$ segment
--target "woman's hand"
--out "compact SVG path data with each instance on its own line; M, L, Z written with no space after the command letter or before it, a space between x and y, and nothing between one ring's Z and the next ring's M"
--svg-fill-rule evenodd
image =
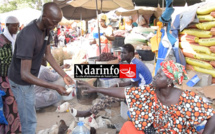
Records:
M82 88L87 90L83 90L83 93L90 93L97 92L96 88L97 90L97 88L93 86L92 86L86 82L81 80L77 81L77 84L78 88Z

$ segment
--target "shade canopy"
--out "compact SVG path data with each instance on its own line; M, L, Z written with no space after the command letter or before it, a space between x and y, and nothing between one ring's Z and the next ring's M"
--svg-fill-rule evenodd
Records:
M133 0L133 2L134 2L136 6L146 6L153 7L157 7L158 4L162 5L162 0ZM187 2L187 3L189 6L194 4L202 2L202 0L174 0L173 2L173 6L184 6L186 2ZM165 2L165 0L164 0L164 4Z
M158 7L157 8L155 7L147 7L144 6L140 7L134 7L136 8L132 10L128 10L121 8L120 8L115 11L116 15L121 16L131 16L137 14L143 15L142 14L146 15L150 15L154 14L156 18L157 17L161 17L160 16L162 13L162 9Z
M13 16L17 17L18 21L19 19L20 24L24 24L25 25L32 21L33 20L39 18L41 14L41 11L35 9L29 8L23 8L25 9L14 10L9 12L3 13L0 14L0 19L2 23L5 23L7 17L9 16Z
M54 1L61 9L63 13L63 16L68 19L77 20L81 20L79 19L86 20L87 20L91 19L96 18L96 10L88 9L81 7L74 7L66 3L71 0L68 0L62 1L54 0Z
M96 18L96 10L87 9L80 7L73 7L69 5L65 5L67 6L61 8L62 12L63 12L63 16L68 19L78 20L82 19L83 20L87 20L91 19Z
M81 7L89 9L96 9L97 19L98 34L99 42L99 51L101 55L101 47L100 32L99 23L98 14L98 10L103 11L109 11L114 10L121 7L127 9L132 9L134 8L134 4L133 4L132 0L73 0L66 3L69 4L73 6L74 7Z
M98 4L98 9L104 11L110 11L116 9L120 7L127 9L132 9L134 8L134 4L133 4L132 0L97 0ZM67 3L75 7L81 7L89 9L96 9L96 0L72 0Z

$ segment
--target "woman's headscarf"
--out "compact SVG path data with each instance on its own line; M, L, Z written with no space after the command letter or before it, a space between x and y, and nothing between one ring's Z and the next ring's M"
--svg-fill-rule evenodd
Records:
M167 77L173 80L174 84L176 84L176 83L180 85L182 84L182 81L188 79L187 74L185 70L185 67L182 65L178 63L173 62L175 61L169 60L171 61L165 61L161 63L161 67L163 71Z
M14 52L14 47L15 49L14 45L15 47L16 34L11 35L9 32L8 28L7 27L6 25L4 32L3 33L6 38L12 42L12 52ZM12 16L8 16L10 17L7 17L6 22L6 24L12 24L19 23L19 21L16 17Z
M105 21L106 25L109 23L109 19L108 19L107 15L103 14L100 14L99 19L100 21L103 20Z

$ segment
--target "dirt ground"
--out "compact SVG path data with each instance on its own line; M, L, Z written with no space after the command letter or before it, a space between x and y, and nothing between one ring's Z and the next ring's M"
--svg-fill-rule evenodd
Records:
M69 112L61 113L54 112L56 111L56 107L54 106L49 106L51 107L44 108L41 110L37 111L37 127L36 131L37 133L41 130L48 129L46 128L51 128L54 124L58 123L59 125L59 121L63 119L66 123L69 126L72 122L74 119L70 113ZM118 128L122 128L121 127L125 121L120 115L120 106L113 106L115 107L111 107L111 122L117 126ZM72 107L76 108L78 110L85 110L89 109L92 105L83 105L79 103L78 103L76 98L72 99L73 100L68 101ZM97 134L114 134L116 133L116 129L109 129L101 128L97 130ZM105 111L101 111L98 115L105 115L106 113Z
M74 119L71 114L67 112L63 113L59 113L55 112L57 108L55 106L51 106L38 111L37 112L37 127L36 131L38 134L38 131L43 130L49 128L51 128L54 124L59 123L60 120L63 119L69 127L73 120L74 122ZM120 106L116 107L111 107L111 121L113 125L114 123L119 131L125 121L120 115ZM89 109L92 105L82 105L79 103L78 103L76 98L72 99L73 100L68 101L71 105L73 107L77 109L78 110L85 110ZM114 134L116 133L116 129L109 129L101 128L97 130L97 134ZM144 62L149 69L150 69L151 73L153 72L154 62L155 61L144 61ZM98 115L105 115L106 113L105 111L101 111ZM58 81L58 83L62 83L60 82Z

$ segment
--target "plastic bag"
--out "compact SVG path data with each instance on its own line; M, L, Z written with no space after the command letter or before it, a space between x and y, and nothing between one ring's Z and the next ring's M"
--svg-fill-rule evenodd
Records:
M204 5L199 8L198 8L196 12L198 13L196 14L202 14L203 15L208 14L213 11L215 10L215 2L208 2L208 3Z
M211 50L207 47L205 46L201 46L197 44L186 42L180 42L180 47L187 50L194 50L196 52L210 55L211 53L211 51L213 48Z
M215 77L215 69L206 69L195 66L193 66L194 70L198 72L204 73L212 75L212 77Z
M174 47L173 48L174 53L176 60L176 62L181 64L185 66L186 66L186 63L185 58L181 50L180 48L179 50L179 45L178 38L177 40Z
M212 65L207 62L199 60L186 57L187 58L185 58L187 63L191 65L196 66L207 69L213 69Z
M196 29L186 29L181 32L179 33L181 34L185 34L192 35L198 37L208 37L208 38L212 37L211 32L209 31L200 30Z
M65 111L69 110L69 104L70 106L69 102L64 102L64 103L57 107L56 112L67 112Z
M4 116L3 107L3 103L2 96L6 95L6 93L4 91L0 90L0 124L4 124L8 125L8 123Z
M213 22L208 22L200 23L196 24L196 27L201 30L209 30L214 27L215 27L215 21L211 21Z
M184 12L180 13L180 31L181 31L185 28L191 23L193 22L194 23L198 23L199 20L198 19L196 13L197 7L198 9L198 4L194 4L196 5L188 6L190 7L186 9L188 10L184 10Z

